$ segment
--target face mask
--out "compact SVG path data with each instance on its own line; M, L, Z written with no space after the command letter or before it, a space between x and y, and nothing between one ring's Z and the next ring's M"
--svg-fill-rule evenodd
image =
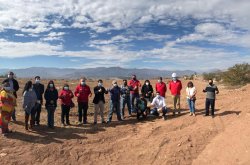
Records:
M177 81L177 78L175 77L171 78L174 80L172 81Z
M119 86L117 84L113 84L114 88L115 87Z
M147 87L149 84L150 83L146 83Z
M163 82L161 81L163 80L158 80L159 83Z
M160 95L156 95L156 98L159 99L160 97Z
M39 84L37 83L40 83L40 81L41 80L37 79L36 78L35 83Z
M65 85L64 90L69 90L69 87L66 87Z
M103 84L102 83L98 83L98 86L101 87L102 87Z
M28 89L30 90L28 91L32 91L32 87Z
M12 89L9 87L5 87L3 88L7 91L10 91Z
M13 75L8 75L9 80L10 79L13 79Z
M53 84L49 84L49 87L52 88L55 86Z
M83 80L81 83L82 87L83 86L86 84Z

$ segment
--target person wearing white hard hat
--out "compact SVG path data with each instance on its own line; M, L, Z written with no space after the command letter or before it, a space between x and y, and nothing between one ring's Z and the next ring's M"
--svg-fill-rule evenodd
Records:
M182 84L180 80L179 81L176 73L172 73L172 81L169 82L169 89L171 93L173 100L174 110L173 115L175 115L175 113L177 110L178 108L178 114L180 114L180 93L182 89Z

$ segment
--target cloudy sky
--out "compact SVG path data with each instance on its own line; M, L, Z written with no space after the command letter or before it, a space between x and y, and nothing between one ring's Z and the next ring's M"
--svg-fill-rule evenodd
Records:
M24 0L0 0L0 68L22 68L38 66L48 67L75 68L104 67L117 66L128 68L152 68L173 70L176 69L182 70L189 69L200 71L215 69L224 69L237 63L250 62L250 0L244 0L124 0Z

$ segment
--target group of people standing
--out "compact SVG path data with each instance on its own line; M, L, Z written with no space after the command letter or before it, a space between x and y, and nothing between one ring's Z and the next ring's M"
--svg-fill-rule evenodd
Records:
M101 79L97 81L97 86L94 87L94 97L93 101L94 105L94 124L97 124L97 119L98 113L100 111L101 123L110 123L112 120L113 113L116 112L118 122L124 120L125 116L125 108L127 105L128 117L131 117L133 113L137 114L137 119L145 118L148 114L159 116L161 113L164 120L166 119L167 109L165 95L167 91L167 86L163 81L161 76L155 86L155 92L149 80L146 80L142 86L136 75L132 75L131 80L123 80L123 84L119 86L116 80L112 81L112 88L105 88ZM47 85L46 90L39 77L37 75L34 82L30 81L26 83L22 93L23 99L22 109L25 111L25 129L27 130L32 129L35 125L40 126L40 115L43 103L45 100L45 107L47 111L47 124L49 128L54 128L54 114L57 107L57 101L60 100L61 110L61 126L71 125L69 118L69 113L71 108L76 107L72 99L77 96L78 118L78 125L87 124L87 113L89 105L89 99L92 95L90 88L87 84L85 77L81 78L79 83L75 88L74 92L70 89L69 84L65 84L59 93L56 87L54 81L50 80ZM8 124L11 118L16 121L15 111L17 94L16 93L19 89L19 84L14 78L14 72L9 72L7 79L3 81L0 96L0 109L1 113L0 124L3 134L12 132L8 128ZM182 87L182 82L177 77L177 73L172 73L172 79L168 84L168 88L172 96L174 109L173 111L173 115L181 113L180 98ZM209 85L202 92L207 92L206 105L206 115L209 115L209 108L211 105L211 115L214 116L215 94L219 93L217 86L213 84L213 80L209 80ZM186 91L187 99L191 115L195 116L196 89L191 81L187 85ZM109 93L110 95L110 106L106 122L104 118L105 100L105 95Z

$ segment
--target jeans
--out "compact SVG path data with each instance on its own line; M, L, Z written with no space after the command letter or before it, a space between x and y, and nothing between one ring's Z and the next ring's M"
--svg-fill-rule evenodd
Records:
M61 105L61 111L62 109L61 118L61 123L64 124L65 122L65 116L66 118L66 123L69 124L70 124L69 120L69 116L70 106L65 105Z
M157 108L153 108L150 112L151 115L159 116L159 113ZM165 107L163 107L162 110L163 116L165 116L167 112L167 108Z
M111 122L113 113L116 109L117 118L118 120L122 120L121 119L120 104L118 100L118 102L114 102L110 101L110 110L108 116L108 120L106 121Z
M206 104L205 102L206 111L206 115L209 115L209 109L211 105L211 114L213 117L214 113L215 103L215 99L210 99L206 98Z
M139 97L139 93L133 93L135 94L130 94L130 98L131 108L131 112L135 112L133 113L137 112L135 110L135 103L134 103L137 97L138 99Z
M53 107L48 107L47 110L47 123L48 127L54 127L54 117L55 109L57 108Z
M124 96L126 97L121 97L120 103L121 105L121 116L124 117L124 111L126 104L127 106L129 115L131 115L131 109L130 96Z
M42 107L41 104L36 103L35 108L35 120L36 124L39 124L40 123L40 119L41 107Z
M192 99L187 98L187 102L191 113L195 113L195 100L190 100Z
M95 109L94 114L94 122L97 122L97 117L99 109L100 111L101 121L104 122L104 113L103 115L104 109L104 105L105 105L103 101L99 101L98 104L94 104Z
M83 118L83 122L86 123L87 121L87 114L88 106L88 102L78 102L78 112L79 122L82 122L82 118Z

